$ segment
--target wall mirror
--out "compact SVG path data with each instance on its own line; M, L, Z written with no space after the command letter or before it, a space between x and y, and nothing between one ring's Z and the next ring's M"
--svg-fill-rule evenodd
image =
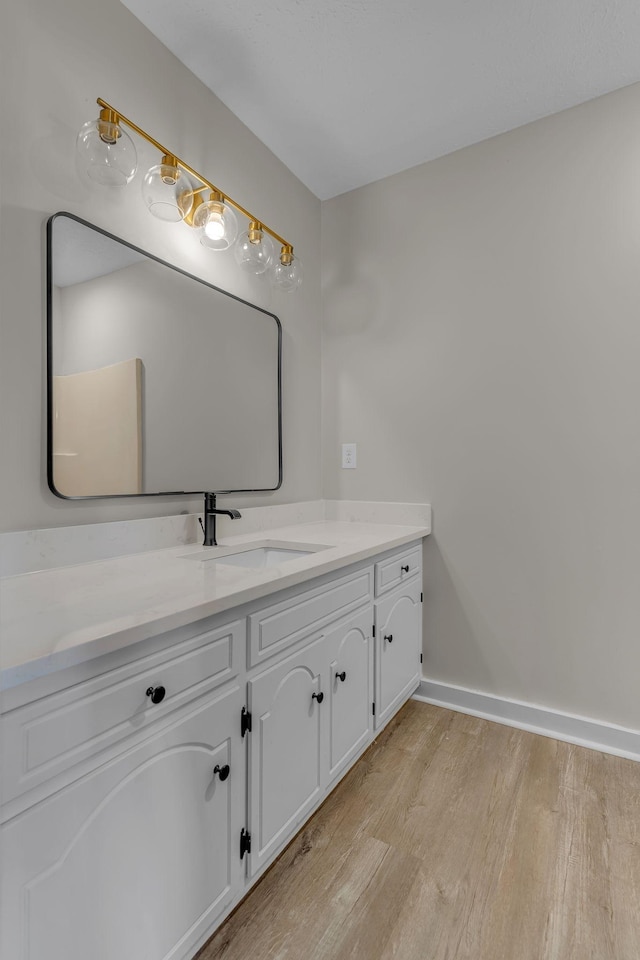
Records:
M47 226L48 417L48 482L54 494L66 498L161 495L209 491L223 493L275 490L282 483L281 394L281 326L277 316L237 298L67 213L51 216Z

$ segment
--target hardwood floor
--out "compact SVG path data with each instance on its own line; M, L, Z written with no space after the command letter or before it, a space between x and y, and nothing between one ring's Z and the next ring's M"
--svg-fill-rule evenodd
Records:
M198 955L198 960L484 960L638 960L640 956L640 764L410 700L271 869Z

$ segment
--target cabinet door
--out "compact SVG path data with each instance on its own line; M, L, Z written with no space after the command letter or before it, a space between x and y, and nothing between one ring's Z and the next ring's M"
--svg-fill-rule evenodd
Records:
M373 658L372 639L373 611L370 605L366 610L334 629L327 639L328 652L330 657L329 688L329 781L334 780L366 745L373 731Z
M0 956L20 960L109 960L120 958L148 960L183 960L242 888L243 872L239 854L239 835L243 823L245 782L244 751L239 733L240 691L238 686L206 699L159 735L3 825L0 841L3 855L0 936Z
M375 727L380 727L387 720L418 686L421 677L420 660L422 625L421 598L421 582L417 577L413 582L395 591L375 605L376 639L376 662L375 666L376 680L376 708Z
M252 729L249 747L249 817L252 847L249 866L250 875L255 874L290 837L319 799L323 785L322 770L325 765L327 701L327 660L324 636L257 676L248 682Z

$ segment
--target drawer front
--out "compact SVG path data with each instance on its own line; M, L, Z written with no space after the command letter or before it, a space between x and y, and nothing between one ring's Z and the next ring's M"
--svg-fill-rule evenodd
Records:
M421 571L422 555L421 546L413 546L407 550L384 560L375 563L375 592L377 596L398 586L410 579Z
M106 759L102 752L154 724L191 699L229 680L238 674L245 635L244 620L235 622L182 641L154 655L148 656L10 712L2 717L2 737L4 750L2 801L7 802L84 762L93 760L94 766ZM147 690L163 687L166 692L160 702L154 703Z
M264 609L249 617L249 666L253 666L294 645L297 641L360 607L371 600L372 584L372 569L368 568L358 572Z

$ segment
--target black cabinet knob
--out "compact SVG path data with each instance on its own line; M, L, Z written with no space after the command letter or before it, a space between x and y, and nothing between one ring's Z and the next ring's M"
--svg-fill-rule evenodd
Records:
M341 671L343 672L336 672L335 676L337 680L339 680L343 682L346 680L346 671Z
M229 777L230 771L230 767L227 763L221 767L218 763L214 768L214 775L218 774L220 780L225 781Z
M146 696L150 697L153 704L158 704L164 699L166 692L165 688L162 686L154 687L156 688L150 686L146 691Z
M410 568L409 567L408 563L407 565L401 566L401 572L406 572L408 573Z
M389 642L390 643L394 642L393 641L393 636L391 633L390 635L386 635L384 636L384 640Z
M315 693L315 691L312 695L312 699L316 699L319 704L323 702L324 696L323 692Z

